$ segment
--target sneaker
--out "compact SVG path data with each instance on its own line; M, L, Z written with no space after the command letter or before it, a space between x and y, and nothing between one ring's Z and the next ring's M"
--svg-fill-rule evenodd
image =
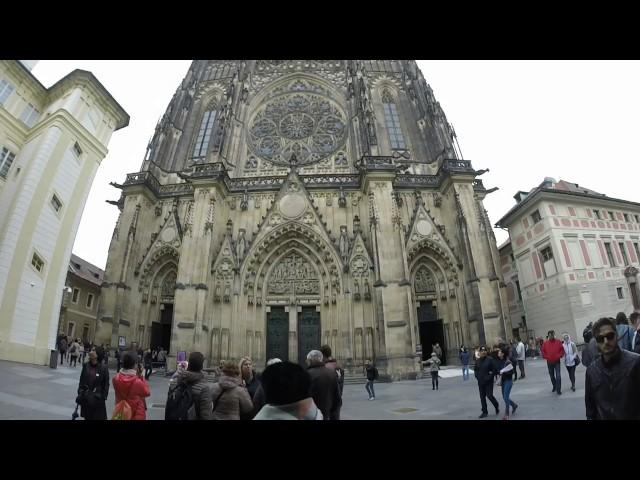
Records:
M514 415L518 407L518 406L519 405L515 404L512 409L512 414L510 415Z
M369 400L372 401L370 400L375 400L375 397L370 397Z
M571 389L574 393L576 390L575 386L572 386Z
M484 413L484 412L478 417L479 419L486 418L488 415L488 413Z

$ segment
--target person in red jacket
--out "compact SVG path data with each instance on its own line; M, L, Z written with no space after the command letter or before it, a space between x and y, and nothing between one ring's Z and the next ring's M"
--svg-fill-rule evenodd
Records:
M543 343L542 350L542 357L547 360L547 363L549 374L553 388L552 393L556 391L558 395L561 395L561 375L560 360L565 354L565 352L561 341L555 339L555 333L552 329L548 334L547 340Z
M148 383L144 380L141 366L137 364L137 353L128 351L124 353L121 371L114 377L112 381L116 397L115 402L116 406L121 400L126 400L132 411L132 420L146 420L146 407L143 399L150 396L150 389Z

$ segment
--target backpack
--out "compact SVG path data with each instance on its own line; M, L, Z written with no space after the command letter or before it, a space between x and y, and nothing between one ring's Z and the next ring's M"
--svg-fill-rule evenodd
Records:
M71 354L75 354L77 350L76 344L75 343L71 345L70 352Z
M133 414L133 410L127 400L125 399L117 402L112 412L112 420L132 420ZM129 385L129 389L127 392L127 398L131 389L134 382Z
M583 331L583 336L584 342L588 344L593 336L591 324L590 323Z
M165 412L165 420L197 420L197 413L191 387L184 382L179 382L177 385L169 389Z

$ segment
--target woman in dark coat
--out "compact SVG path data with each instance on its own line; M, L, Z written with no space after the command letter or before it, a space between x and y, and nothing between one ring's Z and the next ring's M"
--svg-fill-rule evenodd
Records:
M102 362L104 353L102 349L98 347L97 351L91 351L89 354L89 361L83 365L78 390L78 396L76 400L81 407L81 416L86 420L107 420L106 403L109 387L109 375L107 367Z

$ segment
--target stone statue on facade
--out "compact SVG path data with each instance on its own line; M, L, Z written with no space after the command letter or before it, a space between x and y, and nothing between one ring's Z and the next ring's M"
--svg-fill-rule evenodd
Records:
M240 229L239 231L238 238L236 242L236 257L239 265L241 263L244 257L246 248L245 229Z
M340 255L342 260L345 267L346 272L348 264L349 246L349 240L347 234L347 227L343 225L340 228L340 236L339 245Z

